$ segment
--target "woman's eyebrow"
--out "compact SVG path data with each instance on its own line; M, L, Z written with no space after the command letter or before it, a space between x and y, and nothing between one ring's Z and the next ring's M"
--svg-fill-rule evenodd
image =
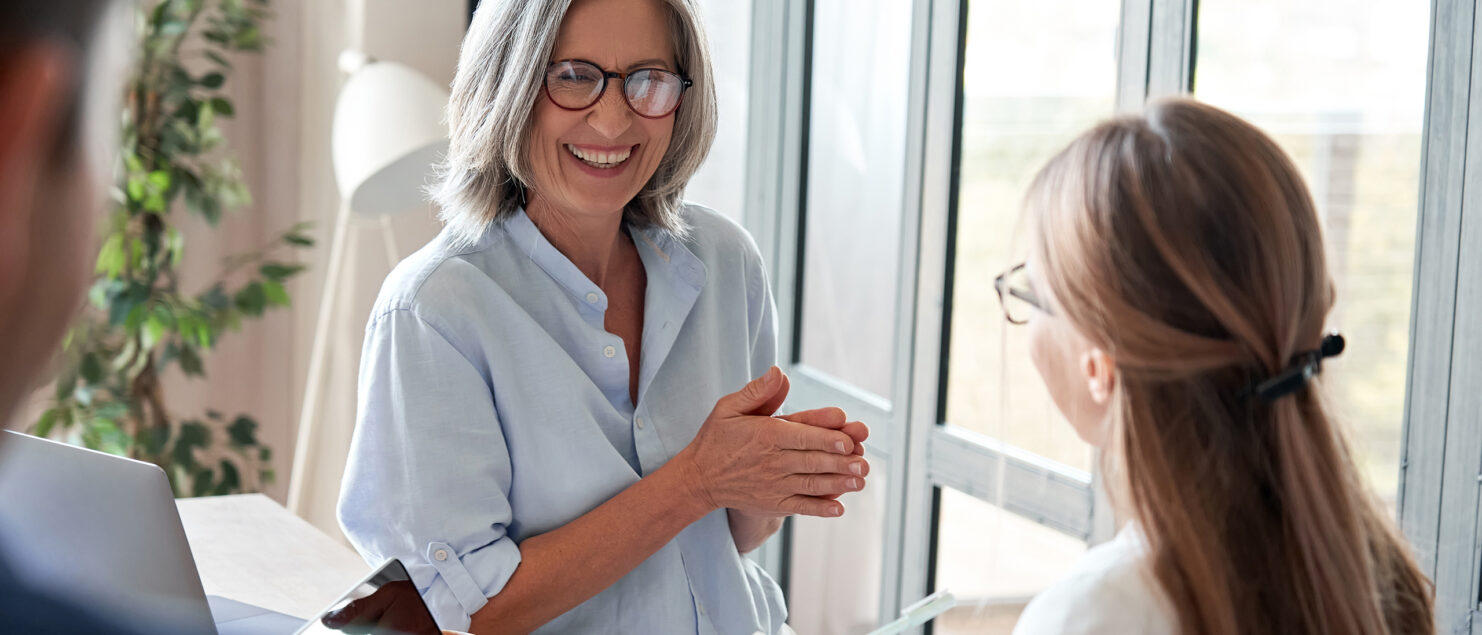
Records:
M641 60L628 65L627 70L631 70L639 68L647 67L651 68L656 67L662 68L666 70L670 69L670 63L664 60L656 58L651 58L649 59Z

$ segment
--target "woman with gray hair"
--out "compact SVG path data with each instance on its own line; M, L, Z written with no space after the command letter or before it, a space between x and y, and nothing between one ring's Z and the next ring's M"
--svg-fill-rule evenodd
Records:
M862 489L869 468L861 453L867 430L835 407L772 418L787 394L788 380L776 367L775 317L762 259L746 231L711 210L680 202L683 189L706 155L714 135L716 106L708 54L693 0L490 0L478 11L464 44L449 111L453 140L435 196L447 226L440 236L396 268L385 283L368 327L360 378L358 421L338 508L344 532L366 559L400 558L444 629L497 632L741 633L785 631L786 612L777 584L743 555L773 535L786 515L840 516L839 494Z

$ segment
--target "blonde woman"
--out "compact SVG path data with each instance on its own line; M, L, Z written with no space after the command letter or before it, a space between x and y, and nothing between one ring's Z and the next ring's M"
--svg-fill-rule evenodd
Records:
M686 182L703 161L714 135L716 105L705 39L692 0L485 0L462 48L450 109L451 149L435 194L448 228L388 276L368 327L360 377L358 420L338 510L346 534L366 559L400 558L442 627L482 633L776 633L785 630L786 612L778 585L743 554L769 538L788 514L840 516L839 494L862 489L869 466L860 454L867 431L835 408L772 419L787 392L788 381L776 367L775 317L761 256L745 230L711 210L680 202Z
M1334 298L1318 217L1296 169L1269 137L1232 115L1191 100L1155 103L1145 114L1104 123L1077 139L1040 172L1027 196L1030 260L996 280L1010 320L1028 324L1032 358L1056 404L1082 439L1100 449L1119 516L1127 521L1114 541L1091 550L1068 577L1029 603L1014 633L1121 633L1234 635L1256 633L1428 634L1434 632L1430 588L1394 527L1364 487L1337 422L1328 416L1320 394L1322 364L1343 349L1341 337L1323 332Z

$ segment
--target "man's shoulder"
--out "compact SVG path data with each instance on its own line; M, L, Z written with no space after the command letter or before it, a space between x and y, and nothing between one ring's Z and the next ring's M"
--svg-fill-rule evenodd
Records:
M88 610L24 585L10 575L0 574L0 624L6 625L6 632L29 633L47 633L53 635L143 635L144 631L136 630L101 619ZM151 628L150 633L160 632Z

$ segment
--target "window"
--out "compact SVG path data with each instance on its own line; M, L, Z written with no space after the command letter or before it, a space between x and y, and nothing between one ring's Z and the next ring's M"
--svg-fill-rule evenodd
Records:
M940 488L937 553L951 555L937 560L935 588L951 590L959 599L959 604L936 621L935 635L1011 633L1022 609L1032 597L1058 580L1088 549L1085 541L1054 530L950 488Z
M1458 624L1474 609L1482 549L1475 521L1482 498L1482 427L1474 426L1482 399L1482 366L1468 363L1482 353L1482 223L1461 221L1482 199L1463 185L1477 182L1473 106L1477 13L1471 0L1318 0L1301 4L1275 0L909 0L809 0L754 4L750 115L747 221L772 265L794 409L838 405L872 425L870 489L849 498L846 518L792 520L788 582L794 627L818 635L867 631L934 588L953 590L962 605L937 620L936 632L1009 633L1026 599L1064 574L1091 543L1110 537L1110 513L1093 488L1094 456L1056 412L1026 354L1024 334L1004 323L990 281L1025 255L1018 225L1022 195L1034 171L1076 135L1118 110L1138 110L1148 97L1186 92L1245 117L1266 130L1291 154L1311 187L1324 224L1339 301L1330 322L1348 337L1349 351L1325 368L1324 381L1375 491L1399 503L1405 530L1438 590L1439 623Z
M1429 24L1428 4L1376 0L1326 0L1293 4L1282 0L1202 0L1199 5L1198 49L1194 86L1197 98L1239 114L1272 135L1294 160L1311 191L1324 226L1328 263L1339 297L1328 324L1344 334L1349 344L1342 357L1323 368L1333 413L1346 425L1358 460L1373 489L1393 507L1397 490L1406 392L1407 363L1425 101Z
M752 2L748 0L701 0L700 4L707 33L712 61L719 119L714 143L704 165L690 180L686 193L686 199L711 208L739 222L744 221L747 146L750 51Z
M793 565L789 582L789 623L797 632L821 635L866 633L874 629L881 613L880 598L885 550L881 549L886 525L887 493L890 489L890 476L874 458L866 490L842 496L839 501L846 507L846 516L841 519L794 517L792 521L792 539Z
M1113 114L1116 84L1115 43L1119 13L1115 5L1097 0L1051 0L1029 3L1006 0L973 0L969 5L962 79L961 150L947 391L947 421L1089 472L1090 452L1055 409L1028 357L1025 330L1005 322L991 279L1024 258L1022 238L1017 230L1022 197L1036 171L1080 132Z
M895 334L896 283L900 272L899 246L905 178L905 156L909 77L911 5L893 0L818 0L814 6L805 215L806 219L803 271L801 362L878 396L889 398L894 365L888 346Z
M1029 4L1012 0L973 0L968 3L961 78L960 151L950 315L946 395L946 424L966 430L953 436L938 435L934 440L950 439L970 450L989 450L999 459L988 465L970 462L954 468L945 444L934 444L929 467L940 484L973 483L972 496L950 487L939 489L935 588L953 591L961 604L938 623L937 633L1009 633L1027 600L1064 574L1087 547L1087 535L1042 523L1049 514L1089 514L1092 453L1055 408L1028 355L1026 330L1005 322L991 282L995 275L1022 260L1025 252L1018 230L1022 198L1035 172L1079 133L1114 113L1117 81L1116 39L1120 15L1118 5L1097 0L1048 0ZM1055 479L1063 479L1079 487L1079 512L1064 508L1054 496L1035 500L1038 490L1048 490Z
M903 271L902 236L907 206L908 156L914 6L895 0L817 0L809 5L806 126L806 162L801 164L801 218L792 219L802 230L797 314L790 317L798 332L788 407L842 406L853 417L871 423L872 437L865 447L872 466L866 490L842 499L848 511L844 519L795 518L791 523L790 621L798 631L821 635L868 632L889 609L881 599L894 596L894 587L885 582L896 558L894 528L898 526L898 450L893 432L900 428L901 413L891 404L897 392L895 350L901 332L899 280Z

